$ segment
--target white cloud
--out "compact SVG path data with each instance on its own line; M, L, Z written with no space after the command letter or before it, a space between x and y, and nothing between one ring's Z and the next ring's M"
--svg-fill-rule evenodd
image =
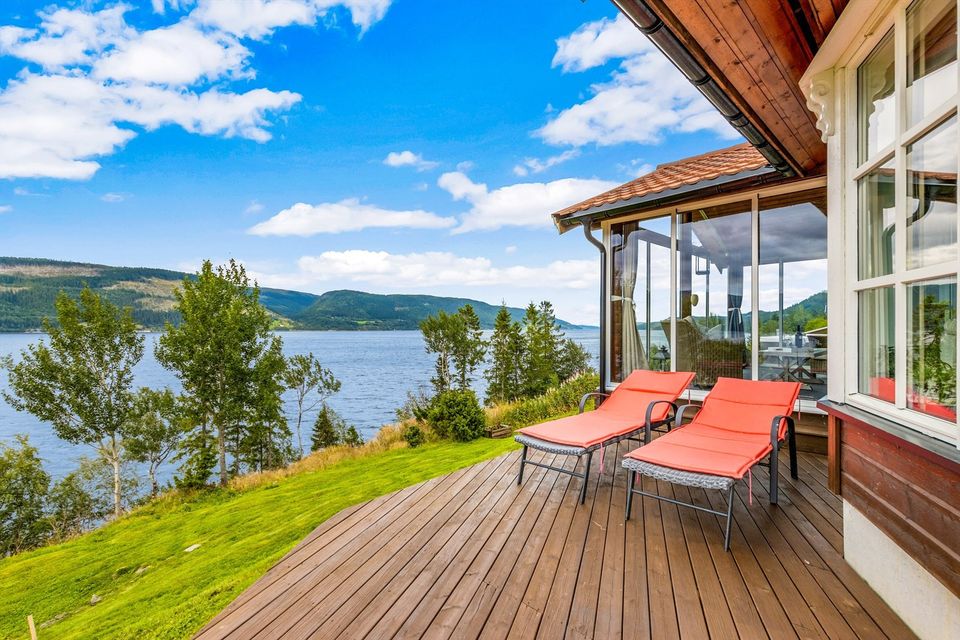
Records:
M634 159L626 163L618 163L617 168L623 173L634 179L652 172L655 168L652 164L644 162L639 159Z
M396 168L409 166L414 168L418 171L423 171L435 168L440 164L438 162L425 160L421 154L417 154L409 150L405 150L400 152L389 152L383 162L385 165Z
M439 186L450 193L455 200L467 200L473 207L462 216L460 224L452 232L457 233L478 230L492 230L507 226L546 227L550 225L549 214L614 187L617 183L596 179L565 178L545 183L519 183L489 191L486 185L472 182L467 176L459 172L443 173L438 182Z
M181 86L191 84L201 80L232 79L251 76L246 67L251 52L235 38L226 34L217 32L203 32L198 25L188 22L180 22L169 27L156 29L145 32L138 37L119 43L116 48L99 59L93 66L93 76L105 80L140 82Z
M623 58L648 52L652 47L649 41L625 15L619 13L614 20L606 19L584 24L571 34L556 41L557 50L553 59L553 66L561 66L564 72L583 71L603 64L612 59Z
M259 201L255 200L251 200L247 207L244 210L244 214L251 215L259 213L263 211L264 207Z
M512 287L539 289L547 282L556 282L561 288L582 290L597 287L598 265L597 260L562 260L539 266L512 265L508 266L496 266L486 257L462 257L449 252L432 252L395 254L383 251L347 250L325 252L317 256L304 256L297 262L300 275L314 281L343 280L396 290L451 285L472 287L508 285Z
M506 247L505 248L505 253L509 255L516 253L516 252L518 248L516 245L510 245Z
M471 170L475 167L475 163L471 161L460 161L456 166L456 171L463 172L467 172Z
M21 187L15 187L13 190L14 195L24 197L42 197L48 194L31 192L31 191L25 188Z
M203 0L188 14L180 13L195 4L192 0L153 0L153 10L160 15L175 14L173 23L143 31L127 23L125 15L132 7L121 3L97 12L79 8L41 10L36 28L0 26L0 55L8 55L38 66L25 68L0 91L0 178L29 177L88 179L100 168L97 158L113 154L139 133L132 125L150 130L174 124L194 134L247 138L261 143L270 139L271 115L290 109L302 99L297 93L254 88L241 93L229 90L231 81L255 79L251 52L239 39L262 39L277 28L295 24L312 24L337 7L350 11L355 24L364 30L385 15L390 0L251 0L240 3Z
M403 228L436 229L448 228L455 224L454 220L421 210L401 211L385 209L362 203L357 199L353 198L334 203L325 203L314 205L298 203L287 209L281 211L269 219L250 228L248 234L263 236L309 236L322 233L337 233L362 230L368 228Z
M10 213L13 209L13 207L9 205L0 205L0 214Z
M110 203L117 203L122 202L126 199L127 195L121 193L109 192L102 195L100 199L105 202Z
M518 176L522 177L527 175L531 172L535 174L540 173L560 164L575 158L581 155L579 149L571 149L558 154L541 160L536 158L525 158L521 164L516 165L513 169L513 173Z
M589 68L615 58L624 58L618 70L613 73L609 82L593 85L591 97L558 113L536 133L549 144L579 146L593 143L603 146L625 143L660 144L665 133L710 131L723 138L734 139L739 136L722 117L661 52L621 16L616 21L603 20L585 25L568 37L559 39L553 66L562 66L564 71L577 71Z
M192 15L197 21L241 37L264 38L278 28L291 25L310 25L328 14L330 10L339 6L349 10L354 24L363 32L384 17L393 0L246 0L242 2L225 2L221 0L201 0Z

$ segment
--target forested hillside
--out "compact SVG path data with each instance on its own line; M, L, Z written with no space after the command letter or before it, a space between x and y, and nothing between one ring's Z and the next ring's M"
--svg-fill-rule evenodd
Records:
M132 307L135 321L146 329L161 329L166 321L176 323L179 318L174 309L174 290L188 274L170 270L134 267L120 267L32 258L0 257L0 332L40 331L43 317L53 317L55 297L61 290L74 297L86 284L118 305ZM261 301L274 316L276 328L331 330L416 330L421 319L440 310L454 312L466 302L473 305L485 329L492 328L498 307L476 300L420 295L383 295L344 290L327 292L322 295L286 290L265 288L261 290ZM522 318L523 310L511 308L511 314L517 319ZM560 327L569 328L574 326L559 320Z

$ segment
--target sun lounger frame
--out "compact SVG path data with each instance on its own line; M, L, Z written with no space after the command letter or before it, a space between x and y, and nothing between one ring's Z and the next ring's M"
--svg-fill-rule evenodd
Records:
M660 430L665 426L668 432L675 422L678 408L675 402L664 400L656 400L648 405L643 426L638 429L613 437L602 442L588 447L580 447L551 442L521 434L515 435L515 440L523 445L517 482L518 487L523 482L524 466L529 465L547 469L582 479L580 494L580 504L585 503L593 452L604 447L610 446L623 440L632 439L641 442L638 436L642 431L644 443L652 441L652 430ZM529 460L527 456L530 448L553 454L578 457L578 463L585 457L584 472L576 473L577 463L572 470ZM668 404L672 410L665 418L650 424L654 407L662 403ZM584 395L579 402L579 414L583 413L588 399L592 397L609 397L609 393L591 392Z
M733 513L733 492L737 480L731 477L686 471L625 457L621 465L629 471L625 519L630 520L632 508L632 499L634 494L645 496L680 506L684 506L703 512L725 517L724 549L729 552L729 546ZM636 477L637 473L675 484L698 488L720 490L725 492L727 503L727 511L713 510L694 504L648 492L636 488ZM769 455L769 462L763 462L763 458L753 465L768 466L770 470L769 503L778 504L778 456L781 439L779 435L781 423L786 423L786 432L785 439L788 445L791 478L798 479L798 471L795 429L794 421L791 416L779 415L773 418L771 428L771 443L772 449ZM682 428L686 410L695 409L694 417L700 408L693 405L684 405L676 412L674 428Z

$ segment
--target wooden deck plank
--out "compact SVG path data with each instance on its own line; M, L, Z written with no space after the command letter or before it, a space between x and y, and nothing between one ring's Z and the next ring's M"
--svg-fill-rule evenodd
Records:
M601 478L595 458L585 506L578 503L581 480L534 467L521 487L516 487L517 451L342 511L320 525L197 634L205 640L224 638L479 638L723 638L910 638L913 634L842 558L841 501L826 489L826 458L801 453L799 480L790 479L785 455L780 463L780 504L768 505L768 470L755 469L752 505L745 482L734 493L734 521L730 552L723 551L723 518L636 496L632 520L624 522L627 475L618 460L636 445L625 443L607 450L607 472ZM727 505L719 492L673 486L645 478L644 489L722 511ZM557 457L554 463L573 469L574 459Z
M397 537L383 555L364 564L364 571L358 572L355 579L340 582L331 597L327 597L310 616L306 616L290 631L290 637L337 637L342 634L346 637L361 637L363 633L348 634L344 631L361 616L360 624L374 625L390 603L385 596L394 594L404 579L412 580L423 563L424 548L434 548L448 538L501 480L503 469L509 467L516 458L516 454L498 459L495 470L501 470L475 482L460 494L448 496L433 505L429 519L419 518L403 537ZM370 611L378 611L377 616L363 615Z

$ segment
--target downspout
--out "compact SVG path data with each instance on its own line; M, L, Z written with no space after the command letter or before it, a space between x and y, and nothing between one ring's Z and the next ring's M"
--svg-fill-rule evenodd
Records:
M592 233L591 225L592 221L584 218L581 223L585 238L599 250L600 254L600 313L599 317L600 333L599 366L599 392L606 393L606 347L606 310L607 306L606 249L602 241L596 239Z

